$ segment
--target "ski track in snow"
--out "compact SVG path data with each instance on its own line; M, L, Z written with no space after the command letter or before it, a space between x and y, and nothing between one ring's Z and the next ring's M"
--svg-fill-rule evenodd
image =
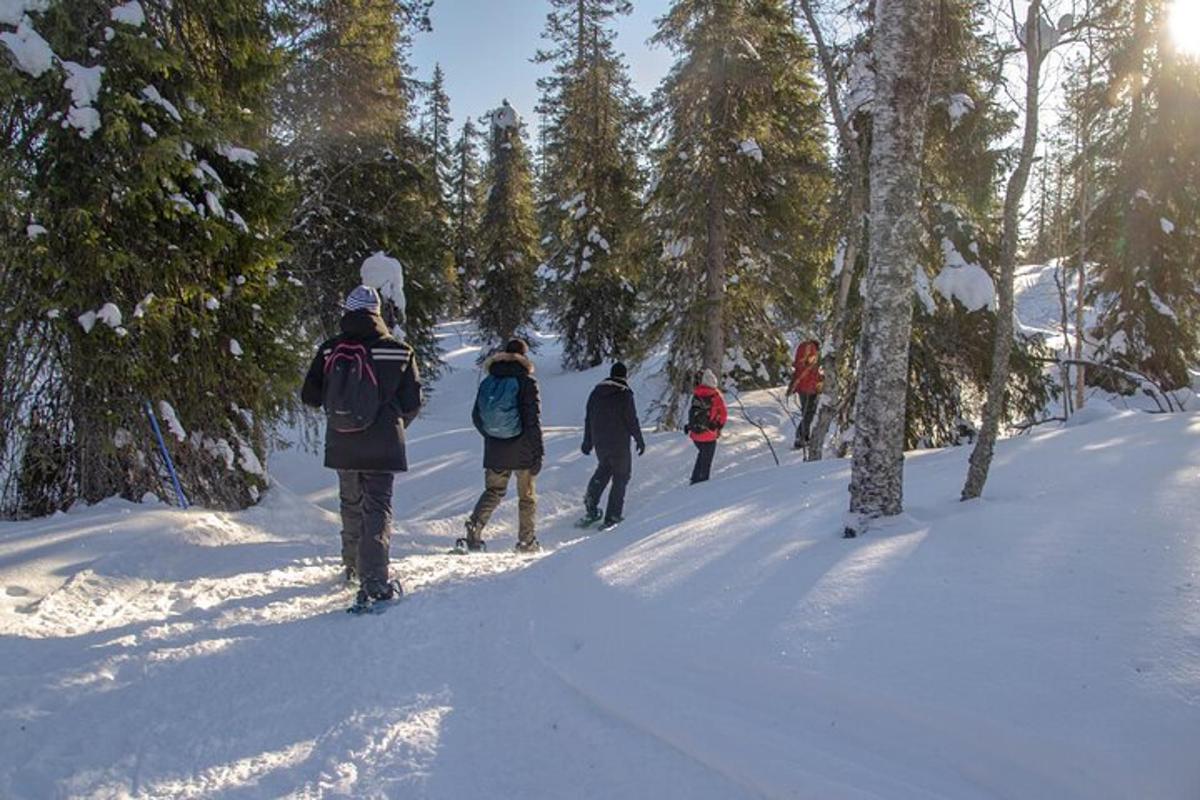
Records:
M541 373L548 454L538 487L540 556L514 555L516 504L512 489L486 533L492 553L462 557L447 554L482 486L479 438L466 420L478 368L463 326L446 325L441 335L452 367L409 435L414 471L397 477L393 568L408 596L381 616L353 618L343 613L354 592L339 579L335 482L316 455L297 449L277 454L270 465L276 484L261 506L237 514L108 503L42 520L0 524L0 797L732 798L1195 798L1200 785L1193 749L1200 736L1200 522L1194 500L1200 477L1200 417L1125 414L1000 444L985 500L956 503L967 449L909 455L905 516L852 543L836 539L849 473L845 461L806 466L791 452L777 470L754 428L733 414L708 486L684 486L694 449L678 434L648 434L648 454L635 462L625 524L611 534L583 534L572 526L593 461L578 452L583 401L600 373L562 374L551 338L535 357ZM768 393L743 398L781 442L791 437L788 418ZM654 396L637 375L639 406Z

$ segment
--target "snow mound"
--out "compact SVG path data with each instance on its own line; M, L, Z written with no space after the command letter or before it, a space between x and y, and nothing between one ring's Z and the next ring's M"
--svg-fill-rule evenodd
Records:
M1075 411L1066 424L1069 427L1081 426L1107 420L1120 415L1132 413L1118 409L1101 396L1091 396L1084 407Z
M975 104L973 99L969 95L958 93L950 95L946 104L951 124L952 131L959 125L964 117L975 109Z
M111 8L110 17L113 21L128 25L135 27L141 27L145 22L145 13L140 3L135 0Z
M377 289L382 297L391 300L402 315L406 309L406 300L404 290L404 272L402 264L382 251L378 251L363 261L360 271L361 280L363 284Z
M502 130L510 130L518 127L520 123L519 116L506 99L500 108L496 109L491 116L491 124L493 129Z
M0 23L15 27L19 26L24 15L31 12L44 12L49 6L49 0L0 0Z
M755 140L752 138L741 142L739 146L739 153L744 156L751 157L756 163L762 163L763 159L763 152L761 148Z
M53 67L56 57L49 45L29 23L28 18L23 18L15 32L0 32L0 40L7 48L16 68L35 78L39 77Z
M995 292L994 282L988 273L977 263L973 261L968 262L949 238L943 238L941 244L945 262L944 268L934 280L933 287L948 300L958 299L968 311L974 311L989 307L993 304Z

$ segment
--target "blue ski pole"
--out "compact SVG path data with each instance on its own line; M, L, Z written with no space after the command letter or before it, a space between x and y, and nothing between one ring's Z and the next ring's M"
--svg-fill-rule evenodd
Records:
M156 417L150 402L145 400L145 407L160 449L172 480L179 506L185 510L190 506L183 491L171 458L167 449Z

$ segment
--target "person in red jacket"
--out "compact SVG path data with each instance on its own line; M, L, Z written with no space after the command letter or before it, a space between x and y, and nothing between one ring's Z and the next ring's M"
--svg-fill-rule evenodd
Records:
M710 369L705 369L701 374L697 385L694 390L685 432L690 436L698 451L690 482L694 484L708 480L718 438L728 418L727 407L719 390L716 376Z
M799 401L802 416L793 445L794 449L803 449L808 445L812 422L823 386L823 375L820 365L820 345L814 340L806 340L797 345L794 361L793 377L786 395L795 394Z

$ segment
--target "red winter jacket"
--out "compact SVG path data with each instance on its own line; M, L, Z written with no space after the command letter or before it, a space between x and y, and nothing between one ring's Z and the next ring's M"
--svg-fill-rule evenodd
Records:
M689 432L690 438L696 442L708 442L717 440L720 435L720 430L727 423L728 417L727 407L720 392L716 389L705 385L700 385L695 388L693 393L694 397L711 398L711 408L710 417L713 427L706 431L700 432Z
M789 394L814 395L821 393L823 385L823 375L819 362L820 357L819 346L817 342L810 340L798 345L795 355L792 381L789 388Z

